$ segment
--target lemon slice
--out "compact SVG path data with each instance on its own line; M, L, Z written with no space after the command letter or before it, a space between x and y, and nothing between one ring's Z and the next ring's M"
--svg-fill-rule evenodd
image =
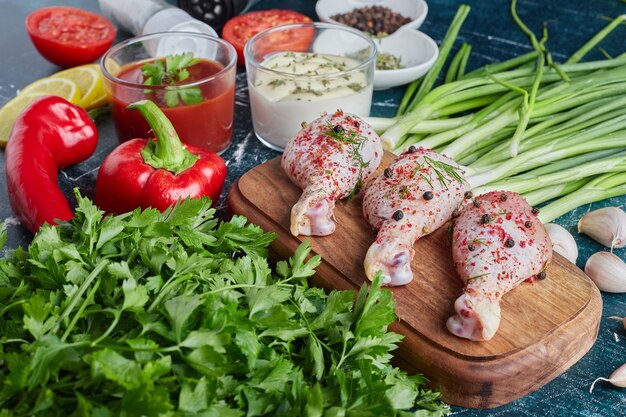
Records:
M78 87L82 94L82 98L78 104L88 110L106 104L107 98L104 90L103 79L98 64L90 64L72 68L56 73L48 78L57 79L64 79L74 82Z
M43 94L59 96L66 99L74 104L81 104L82 94L77 84L70 80L63 78L57 78L47 77L36 81L23 88L18 96L18 97L25 94Z
M88 106L84 106L86 110L92 110L90 109L101 107L107 104L109 101L106 91L103 88L98 96L96 96Z
M20 94L11 100L0 109L0 147L5 147L15 121L24 108L36 99L47 94L43 93L32 93L28 94Z

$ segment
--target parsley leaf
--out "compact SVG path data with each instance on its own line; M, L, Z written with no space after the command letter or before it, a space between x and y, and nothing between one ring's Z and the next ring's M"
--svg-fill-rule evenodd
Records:
M290 258L270 267L266 250L275 237L237 215L227 222L216 219L209 199L185 200L163 214L153 209L106 217L91 201L77 194L78 206L75 218L58 226L44 226L27 249L10 250L0 258L0 304L4 306L2 320L3 342L0 352L0 415L90 415L94 416L139 415L151 417L199 415L233 417L253 416L412 415L439 417L450 410L439 401L439 393L422 388L426 380L420 375L410 376L390 364L391 356L402 337L387 330L396 317L391 292L380 288L380 276L369 287L364 284L355 299L352 291L325 291L307 284L322 259L312 254L309 242L302 244Z
M197 64L201 61L197 58L194 58L192 52L184 52L186 53L168 55L164 59L158 59L143 65L140 68L144 76L144 84L155 86L166 85L166 90L163 96L163 100L168 107L175 107L181 102L187 105L197 104L204 100L201 89L197 87L182 88L177 85L188 79L190 75L188 68ZM152 92L152 90L147 89L146 94Z

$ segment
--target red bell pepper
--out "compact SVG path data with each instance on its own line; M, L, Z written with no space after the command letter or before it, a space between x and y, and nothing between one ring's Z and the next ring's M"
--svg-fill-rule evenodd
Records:
M45 223L54 224L56 220L66 221L73 217L73 213L65 196L58 185L58 169L84 161L94 153L98 140L97 128L85 110L57 96L46 96L33 102L17 118L7 144L5 154L7 183L9 199L13 211L25 228L34 233Z
M97 178L95 202L100 208L111 213L122 213L131 211L139 207L144 209L150 207L163 211L181 199L208 196L215 202L221 193L227 171L225 163L217 154L195 146L182 144L174 128L162 111L151 101L143 100L132 104L127 108L139 110L154 132L156 139L133 139L120 145L107 156L100 167Z

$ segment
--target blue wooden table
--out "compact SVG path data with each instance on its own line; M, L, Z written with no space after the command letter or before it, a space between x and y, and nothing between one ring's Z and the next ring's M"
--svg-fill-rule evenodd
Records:
M598 376L607 376L617 367L626 361L626 332L621 323L607 318L626 315L626 295L603 294L604 309L597 342L588 354L569 370L541 389L506 406L491 410L471 410L454 408L454 414L465 416L626 416L626 389L615 388L605 383L598 384L593 394L588 393L591 382ZM59 70L39 56L28 39L23 22L28 13L38 8L61 3L82 8L98 11L97 0L68 0L61 2L50 0L2 0L0 18L0 105L8 102L24 85ZM519 0L518 13L534 31L539 32L543 23L548 23L550 35L548 45L556 61L562 61L607 23L602 16L615 16L626 13L626 4L619 0L573 0L565 1ZM473 49L469 64L470 69L527 52L531 49L527 39L514 24L510 16L508 0L465 0L473 8L460 33L456 48L464 41L472 44ZM252 132L245 73L239 72L237 80L235 136L232 145L223 155L228 164L229 172L224 194L233 182L251 168L278 155L260 144ZM118 144L110 117L98 121L100 139L97 151L87 162L65 170L60 174L60 183L70 199L72 187L79 187L85 195L93 197L97 170L102 159ZM588 256L604 248L576 232L577 221L586 211L603 206L625 206L626 196L582 207L555 221L571 231L579 244L578 266L583 268ZM421 30L440 42L459 4L460 0L429 0L429 14ZM32 236L16 222L8 203L2 150L0 161L0 218L7 221L9 237L7 247L27 246ZM375 93L372 111L373 116L392 116L404 90L397 88ZM253 8L289 8L298 10L315 18L314 0L267 0L256 3ZM621 28L602 44L610 54L626 52L626 28ZM593 52L587 59L601 59L600 52ZM626 260L626 250L622 249L614 252ZM124 39L130 34L119 32L117 41ZM219 203L222 208L225 203L224 195Z

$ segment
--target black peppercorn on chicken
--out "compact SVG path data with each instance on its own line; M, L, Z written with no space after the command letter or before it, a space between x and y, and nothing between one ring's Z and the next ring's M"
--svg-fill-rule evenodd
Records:
M372 180L366 187L364 192L363 209L364 216L371 226L378 230L377 239L368 250L365 260L365 271L368 278L372 280L377 272L382 272L384 284L395 286L408 284L412 279L411 261L414 255L413 245L419 238L432 232L446 223L460 206L464 197L469 190L469 185L463 177L463 172L454 161L431 150L411 147L408 151L395 159L382 175Z

